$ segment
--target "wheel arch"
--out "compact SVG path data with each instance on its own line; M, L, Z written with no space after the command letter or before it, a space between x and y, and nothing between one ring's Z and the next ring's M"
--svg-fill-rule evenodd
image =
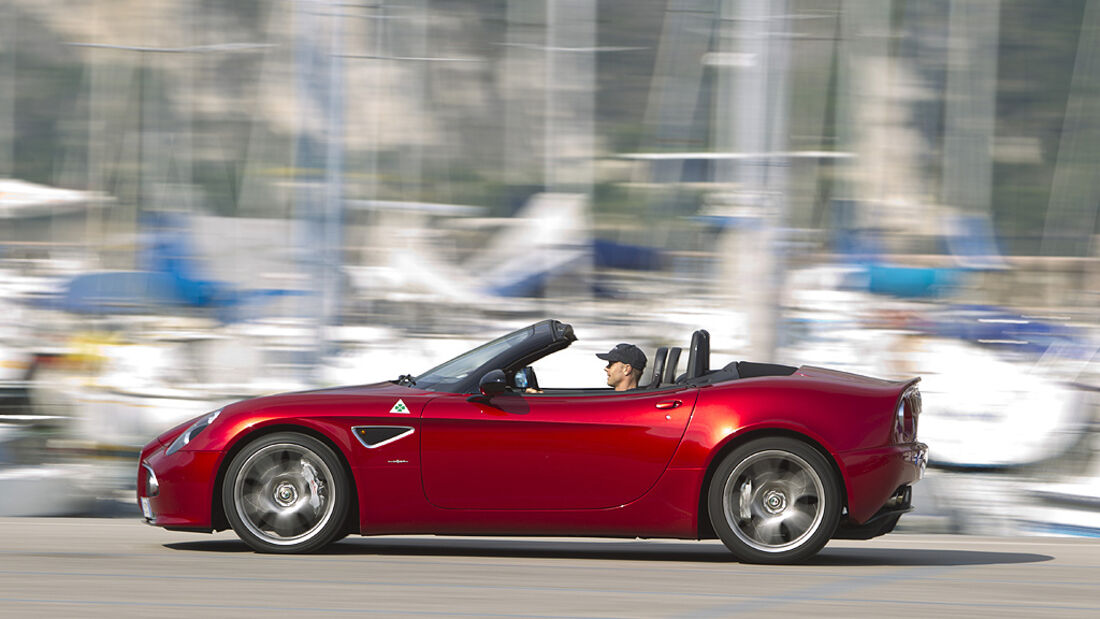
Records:
M239 452L250 443L264 436L281 432L291 432L303 434L320 441L330 448L338 458L349 483L350 499L344 527L346 533L359 533L359 500L356 480L345 453L331 438L324 433L311 427L289 423L278 423L272 425L264 426L238 436L227 450L219 466L212 489L211 520L212 528L216 531L225 530L230 528L221 499L223 485L226 473L232 461Z
M697 517L698 539L718 539L710 520L707 496L710 483L717 468L729 453L747 443L756 439L778 437L794 439L809 445L819 452L830 464L839 481L839 485L842 493L842 506L847 510L848 498L847 481L833 455L819 442L807 435L793 430L782 428L759 428L731 437L715 451L709 462L698 492Z

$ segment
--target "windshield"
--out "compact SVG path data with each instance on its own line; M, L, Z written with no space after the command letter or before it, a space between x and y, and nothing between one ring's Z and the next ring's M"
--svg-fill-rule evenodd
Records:
M507 350L517 345L534 335L534 327L528 327L521 330L505 335L442 364L415 378L414 384L418 388L430 390L445 390L449 387L457 384L467 378L470 374Z

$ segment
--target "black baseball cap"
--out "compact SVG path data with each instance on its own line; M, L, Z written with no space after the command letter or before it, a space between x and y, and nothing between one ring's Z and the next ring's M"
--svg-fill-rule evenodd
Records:
M613 348L607 353L597 353L596 356L603 360L611 362L622 362L631 365L634 369L641 370L645 368L647 361L645 354L636 346L626 343L620 343Z

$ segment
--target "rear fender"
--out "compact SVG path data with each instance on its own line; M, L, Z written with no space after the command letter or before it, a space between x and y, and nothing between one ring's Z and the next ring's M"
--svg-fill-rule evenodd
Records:
M779 427L759 427L730 435L716 448L707 466L699 492L698 503L698 530L700 539L712 539L717 537L710 522L707 504L707 492L715 471L726 456L735 449L753 440L771 437L780 437L793 438L809 445L821 453L832 466L834 472L842 481L843 494L842 504L847 508L850 489L847 476L843 472L837 458L817 440L809 435L787 428Z

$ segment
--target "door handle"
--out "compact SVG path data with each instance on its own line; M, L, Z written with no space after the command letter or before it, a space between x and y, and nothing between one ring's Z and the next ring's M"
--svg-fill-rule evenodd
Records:
M656 408L661 409L673 409L678 407L682 405L682 401L678 400L667 400L656 403Z

